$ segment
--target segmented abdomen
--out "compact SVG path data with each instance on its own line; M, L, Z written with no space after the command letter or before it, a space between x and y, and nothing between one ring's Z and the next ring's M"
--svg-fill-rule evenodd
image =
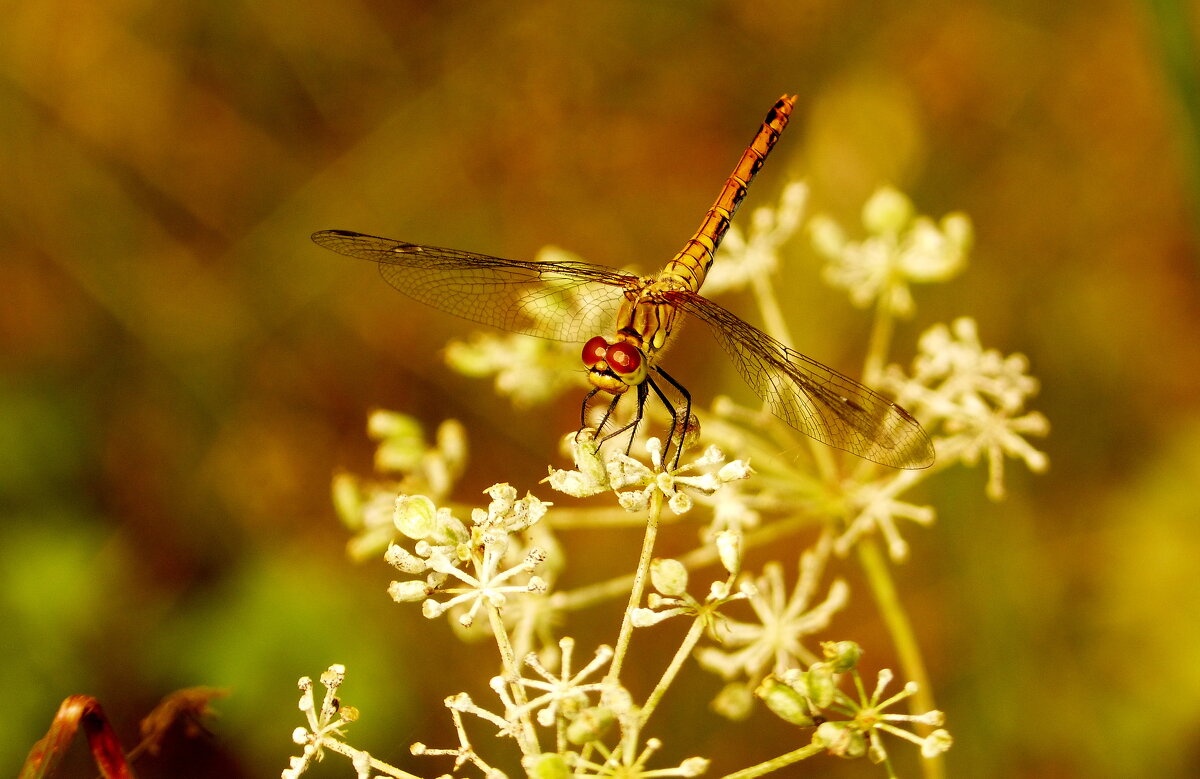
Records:
M714 254L730 225L730 221L744 198L750 184L786 126L796 101L796 96L783 95L768 113L762 125L740 159L704 218L698 230L664 268L660 276L673 276L679 279L693 291L698 291L713 261Z

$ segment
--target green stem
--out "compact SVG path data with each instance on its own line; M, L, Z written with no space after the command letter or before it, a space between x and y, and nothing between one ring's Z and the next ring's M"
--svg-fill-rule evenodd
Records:
M1187 171L1190 189L1193 224L1200 228L1200 69L1197 65L1197 48L1194 31L1197 19L1194 4L1181 0L1145 0L1150 12L1150 33L1158 53L1166 86L1173 95L1178 110L1174 115L1177 142Z
M640 604L648 575L661 514L663 499L662 492L656 488L651 494L651 504L642 548L629 599L620 630L613 657L606 680L617 683L625 655L626 655L633 631L632 616L634 611Z
M918 685L917 692L908 699L910 713L914 715L922 714L936 708L929 679L912 624L899 598L886 560L875 536L863 536L856 545L858 558L897 652L904 678ZM921 760L923 774L926 779L941 779L944 775L944 764L940 756ZM928 726L919 726L920 731L929 731Z
M704 624L703 615L698 615L655 688L648 697L640 712L640 725L644 726L648 720L698 642L703 632Z
M824 747L816 744L810 744L793 751L756 765L726 775L721 779L752 779L781 769L799 761L820 753Z
M637 573L618 577L602 582L577 588L569 591L552 595L552 606L559 610L575 611L590 607L629 591ZM743 539L743 548L747 550L763 546L788 537L813 524L811 517L792 517L778 520L746 533ZM719 559L715 544L710 543L692 550L675 558L691 570L715 563Z
M883 372L883 368L889 351L894 328L894 321L890 309L884 301L887 292L886 288L881 294L877 303L876 310L868 343L867 355L864 366L863 381L869 385L876 384Z
M790 348L794 348L790 332L774 291L770 278L764 274L757 274L752 279L752 286L760 311L764 318L766 331Z
M521 719L523 738L517 739L523 755L535 755L540 753L536 731L529 713L525 708L527 701L524 687L520 683L520 671L499 608L487 603L487 610L491 627L497 642L506 681L516 706L524 710Z

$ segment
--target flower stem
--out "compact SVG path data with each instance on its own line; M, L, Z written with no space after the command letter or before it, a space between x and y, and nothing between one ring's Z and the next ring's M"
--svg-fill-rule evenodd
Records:
M621 667L631 639L633 629L632 618L634 611L640 604L648 575L661 514L663 499L662 492L656 489L652 491L651 502L642 548L628 604L624 615L614 653L606 679L614 683L618 682Z
M701 637L704 627L704 615L698 615L655 688L648 697L640 712L640 722L643 727L654 711Z
M793 348L793 340L774 291L772 279L765 274L756 274L752 279L752 286L756 301L765 321L766 331L790 348Z
M628 592L635 578L635 573L612 578L606 581L580 587L570 591L553 594L551 603L555 609L568 610L582 610ZM813 521L810 517L801 516L781 519L746 533L743 540L745 550L756 548L793 535L798 531L812 525ZM715 545L710 543L698 547L676 558L691 570L718 562L718 553Z
M909 710L914 716L936 709L931 687L918 642L907 614L899 598L885 557L875 536L863 536L856 545L859 562L867 577L868 582L897 652L904 677L917 684L917 691L909 700ZM940 755L920 761L925 779L939 779L944 776L944 764ZM918 726L928 730L929 726Z
M488 603L487 610L492 630L496 639L504 671L504 677L516 706L524 711L521 716L522 737L517 739L523 755L537 755L540 751L536 731L525 705L527 701L525 690L519 682L520 670L499 608Z
M876 313L872 326L863 373L863 380L869 385L878 383L888 354L894 328L894 319L888 306L885 301L887 295L886 291L881 293L876 308Z
M367 755L370 767L396 779L421 779L418 776L391 765L374 757ZM353 760L367 753L332 739L325 739L322 743L323 747Z
M752 779L778 770L819 753L825 747L811 743L805 746L762 763L726 775L721 779Z

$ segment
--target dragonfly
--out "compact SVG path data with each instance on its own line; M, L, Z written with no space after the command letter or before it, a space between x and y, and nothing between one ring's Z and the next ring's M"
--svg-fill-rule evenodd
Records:
M584 399L580 422L585 428L589 404L597 394L612 396L598 429L602 431L618 402L632 390L637 400L634 421L602 437L602 441L640 424L650 391L665 405L673 421L667 445L676 439L675 466L692 419L690 393L657 363L685 316L704 324L746 382L774 415L805 435L834 448L889 467L904 469L927 468L934 460L933 445L917 420L904 408L858 382L798 352L699 294L718 247L750 185L785 128L798 98L784 95L773 105L695 232L681 249L656 275L646 276L582 261L523 261L413 243L343 230L322 230L311 235L314 243L338 253L374 262L385 281L414 300L468 320L522 334L583 344L581 356L592 389ZM685 403L681 414L659 381L674 389Z

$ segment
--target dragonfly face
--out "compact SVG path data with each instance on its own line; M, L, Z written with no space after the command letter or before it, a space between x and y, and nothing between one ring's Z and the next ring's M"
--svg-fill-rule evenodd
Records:
M630 388L642 384L648 376L646 357L638 347L628 342L619 340L612 344L601 336L595 336L584 345L582 352L582 359L588 370L589 381L597 390L616 395L622 394Z
M718 247L749 186L788 122L796 99L785 95L773 106L704 217L700 227L657 276L645 277L579 261L545 262L512 260L453 249L426 246L341 230L322 230L311 236L317 244L343 254L376 262L383 279L409 297L469 320L528 335L571 342L586 341L582 355L593 388L582 405L585 413L592 397L602 391L613 396L599 427L602 431L617 402L633 387L637 399L634 420L608 436L636 428L651 390L669 410L673 419L666 449L692 429L691 400L685 388L656 364L683 316L703 323L750 387L779 419L814 439L872 461L894 468L925 468L934 461L933 445L917 421L904 409L870 389L787 346L698 293ZM614 326L616 335L611 341L595 334ZM668 397L660 380L674 390L675 401ZM674 462L678 464L682 445L675 443Z

